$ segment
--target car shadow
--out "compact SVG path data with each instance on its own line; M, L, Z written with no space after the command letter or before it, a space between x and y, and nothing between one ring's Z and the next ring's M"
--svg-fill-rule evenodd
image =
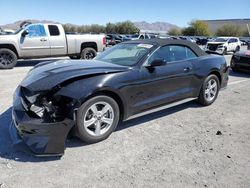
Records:
M248 71L235 72L231 70L229 73L230 76L238 77L249 78L250 78L250 72Z
M11 116L12 107L8 109L0 115L0 158L17 161L24 162L44 162L48 161L57 160L60 158L58 157L46 157L42 158L40 157L36 157L30 154L28 149L26 145L22 143L14 144L12 142L9 132L9 127L12 119Z
M9 160L13 160L21 162L44 162L56 160L60 159L60 157L36 157L32 155L26 145L22 143L13 144L11 138L9 134L9 126L12 120L11 115L12 107L8 109L0 115L0 157ZM201 108L202 106L192 100L191 102L186 103L166 109L146 115L133 119L123 122L119 125L116 131L121 131L128 128L135 126L139 126L146 122L160 118L177 112L183 110L190 108ZM66 140L66 148L79 147L89 145L89 144L84 143L79 139L74 137Z

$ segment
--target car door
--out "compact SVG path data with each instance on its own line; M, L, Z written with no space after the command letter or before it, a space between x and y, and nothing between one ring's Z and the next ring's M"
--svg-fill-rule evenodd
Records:
M67 48L66 39L64 33L60 33L60 31L57 25L49 24L48 27L50 37L50 41L51 55L52 56L66 55L67 53Z
M28 33L25 35L23 35L23 32L21 32L19 37L20 51L21 57L43 57L50 56L51 52L50 51L50 47L49 38L45 27L41 24L31 24L26 27L25 30Z
M227 51L231 51L235 50L236 47L235 46L236 43L235 43L233 38L230 38L228 42L228 47Z
M142 66L139 72L139 79L140 84L137 84L136 88L131 92L136 91L133 98L131 102L131 106L134 114L150 108L164 104L169 103L190 97L192 97L194 89L191 84L194 77L193 68L193 62L197 60L197 55L193 52L188 47L182 46L172 45L162 47L154 52L149 58L144 66ZM154 59L164 59L167 65L155 67L145 66L150 64Z

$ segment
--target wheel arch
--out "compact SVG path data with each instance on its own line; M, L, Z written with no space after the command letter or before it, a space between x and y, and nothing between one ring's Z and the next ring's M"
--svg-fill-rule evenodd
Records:
M97 43L95 42L83 42L82 44L81 42L81 47L80 52L84 49L89 47L95 49L97 53L98 49L97 48Z
M105 88L105 89L98 90L94 92L87 97L86 96L85 100L81 101L81 105L82 104L89 99L96 96L101 95L105 95L110 97L116 101L118 105L120 112L120 121L121 121L125 118L126 118L127 111L125 105L125 103L121 96L116 92L112 90L108 89Z
M212 74L217 76L218 80L219 78L220 86L222 82L222 77L219 71L215 70L213 70L206 76L212 75Z
M12 51L16 54L17 58L19 58L19 55L16 48L13 44L0 44L0 49L4 48L8 49Z

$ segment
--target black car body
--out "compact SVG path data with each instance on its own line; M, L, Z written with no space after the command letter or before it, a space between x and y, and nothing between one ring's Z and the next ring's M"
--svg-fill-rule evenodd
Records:
M250 71L250 50L246 51L241 51L237 52L232 56L231 60L230 65L233 71Z
M200 49L197 45L187 41L167 39L155 39L153 40L144 40L132 41L119 44L104 52L94 60L83 61L75 60L63 60L52 63L45 62L37 65L32 69L20 84L16 90L14 95L13 112L13 123L11 127L11 135L17 130L17 133L33 152L37 155L60 155L64 154L65 140L70 131L74 133L79 116L79 109L94 97L101 95L107 96L112 99L118 104L119 108L113 112L120 111L118 115L120 120L126 120L138 114L157 107L186 99L197 99L203 89L203 84L209 76L213 75L218 82L218 90L226 86L228 81L228 67L223 56L209 55ZM133 62L132 57L127 57L125 53L129 53L135 49L140 49L136 55L136 63L130 64L127 62ZM105 63L107 57L112 54L112 50L121 54L124 58L117 57ZM125 48L126 52L120 53ZM119 62L114 65L113 61ZM152 64L148 62L152 60Z

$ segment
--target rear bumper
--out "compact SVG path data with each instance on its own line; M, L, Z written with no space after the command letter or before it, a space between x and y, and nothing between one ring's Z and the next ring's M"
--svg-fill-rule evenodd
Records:
M250 71L250 63L243 62L237 61L236 61L233 59L232 58L230 65L231 65L231 69L232 68L245 71Z
M72 120L67 118L62 121L58 122L46 122L40 118L34 118L29 116L23 107L20 101L20 97L16 97L13 105L12 116L12 122L9 128L10 135L14 143L24 142L28 147L33 154L37 156L60 156L64 154L65 146L65 142L68 134L71 129L74 125L75 122Z

